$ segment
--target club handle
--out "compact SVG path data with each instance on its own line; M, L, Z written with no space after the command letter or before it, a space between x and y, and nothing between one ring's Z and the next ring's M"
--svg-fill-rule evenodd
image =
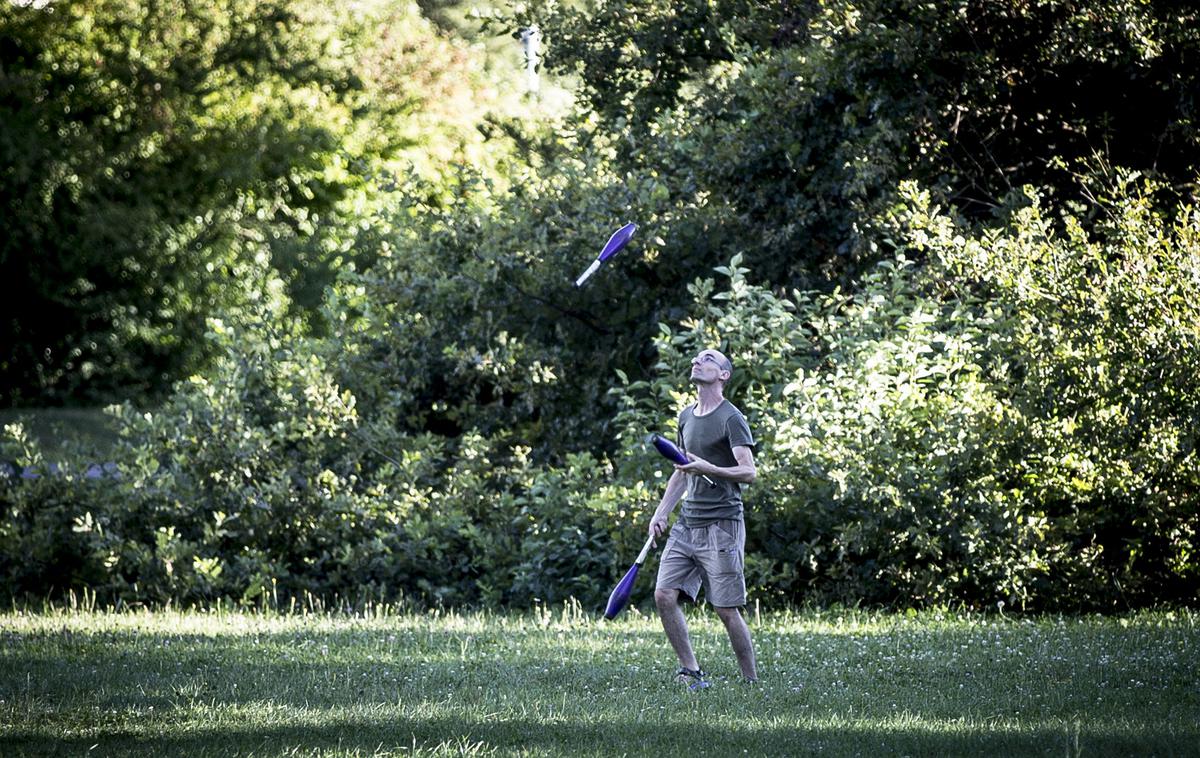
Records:
M580 277L575 282L575 287L579 287L600 267L601 263L600 259L595 259Z
M635 562L639 566L643 564L653 544L655 537L649 536Z

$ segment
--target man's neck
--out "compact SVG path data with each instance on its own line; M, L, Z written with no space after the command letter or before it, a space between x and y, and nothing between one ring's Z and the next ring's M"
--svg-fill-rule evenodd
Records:
M697 399L694 411L697 415L705 415L716 409L723 401L723 390L720 383L714 383L710 384L697 384Z

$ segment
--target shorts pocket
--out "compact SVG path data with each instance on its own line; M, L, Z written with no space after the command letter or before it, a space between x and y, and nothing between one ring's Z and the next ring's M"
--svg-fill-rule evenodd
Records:
M707 602L717 607L744 607L746 600L746 592L744 580L741 574L731 574L710 577L709 584L705 589Z
M713 523L710 538L713 544L718 548L732 547L740 550L743 543L742 535L744 527L742 522L734 520L726 520Z
M739 575L742 571L742 559L740 553L735 549L726 550L722 549L717 552L716 569L714 573L719 576L732 575Z
M731 521L715 523L710 533L714 550L715 564L712 568L712 574L719 575L740 574L743 569L743 560L740 530L741 526L739 522Z

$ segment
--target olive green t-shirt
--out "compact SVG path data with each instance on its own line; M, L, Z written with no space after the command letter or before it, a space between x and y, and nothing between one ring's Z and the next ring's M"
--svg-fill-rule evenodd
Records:
M680 413L678 421L678 443L683 450L720 467L730 467L738 465L732 449L740 446L753 447L755 443L745 417L729 400L725 400L711 412L701 416L694 413L694 403ZM743 503L740 483L711 475L712 485L699 475L689 475L681 513L681 522L688 527L702 526L715 521L728 519L741 520L743 513Z

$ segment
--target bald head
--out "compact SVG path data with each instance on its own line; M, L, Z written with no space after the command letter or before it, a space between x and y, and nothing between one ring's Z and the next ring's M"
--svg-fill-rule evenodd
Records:
M733 371L733 365L729 358L720 351L711 348L700 351L692 360L691 364L692 368L691 375L692 381L698 384L725 383L730 379Z

